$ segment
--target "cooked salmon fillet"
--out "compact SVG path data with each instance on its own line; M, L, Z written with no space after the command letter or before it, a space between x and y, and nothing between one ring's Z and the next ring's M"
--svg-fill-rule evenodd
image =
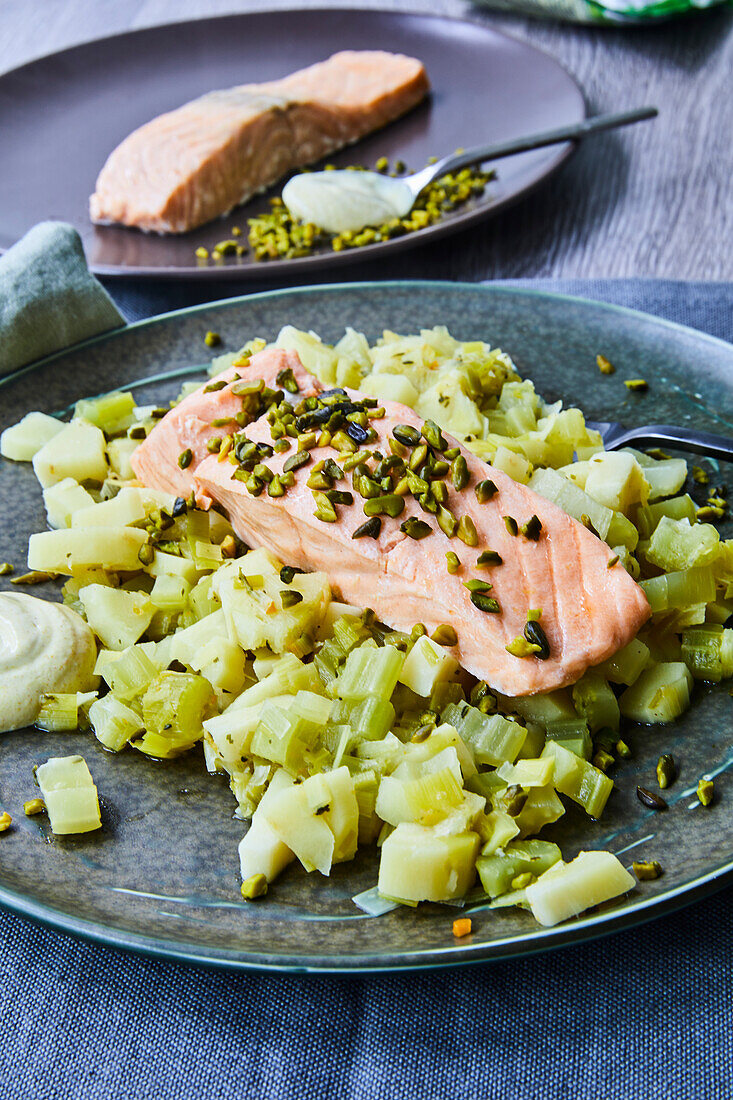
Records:
M143 483L186 496L193 489L204 508L214 501L226 511L237 534L250 546L266 546L288 564L326 572L334 591L351 604L372 608L381 620L394 628L408 631L420 621L432 632L439 624L453 625L459 640L452 652L465 668L508 697L545 692L573 683L590 667L606 659L633 638L650 613L647 597L619 563L609 569L611 554L607 545L560 509L471 454L444 432L447 447L461 448L471 478L459 492L447 477L447 506L456 517L471 517L478 537L474 548L446 535L412 495L406 495L404 511L395 518L383 515L379 537L352 539L352 532L365 521L362 498L351 486L351 473L334 483L334 488L353 492L353 504L336 504L337 522L324 522L314 515L314 496L306 481L315 462L337 455L333 447L312 447L310 462L294 472L295 482L283 496L254 495L234 476L238 466L207 449L208 438L238 429L234 426L211 427L211 421L231 416L242 403L231 390L261 377L269 384L289 368L300 389L293 401L326 392L292 352L268 350L252 357L247 366L225 370L213 384L226 383L221 389L194 392L166 416L133 455L132 465ZM369 421L379 437L365 446L389 455L388 441L396 425L409 425L421 432L425 422L410 409L394 402L384 402L385 417ZM523 633L529 609L539 609L550 652L547 658L513 656L504 648ZM463 582L474 578L490 580L500 611L492 614L475 606ZM271 425L262 414L244 429L248 441L272 445ZM525 524L534 515L542 522L537 539L510 534L505 516ZM428 522L433 533L417 542L399 529L409 516ZM489 478L498 490L486 503L479 503L474 486ZM278 476L294 449L262 459ZM477 566L477 555L489 549L498 553L502 562L486 567ZM456 552L462 567L454 574L447 573L446 552ZM191 450L191 462L183 472L177 464L180 453ZM363 399L351 390L347 396L355 403Z
M134 131L111 153L98 178L90 203L91 220L101 224L118 223L156 233L183 233L223 215L287 174L359 139L404 114L424 98L430 86L422 63L410 57L379 51L345 51L280 80L212 92L156 118Z

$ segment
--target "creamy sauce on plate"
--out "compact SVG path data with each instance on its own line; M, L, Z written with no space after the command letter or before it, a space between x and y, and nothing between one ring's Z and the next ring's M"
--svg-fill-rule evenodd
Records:
M378 226L392 219L406 216L415 201L411 190L403 181L369 171L334 170L295 175L286 185L282 192L283 201L292 214L303 222L314 224L331 233L357 231L369 226Z
M97 685L94 670L97 653L95 638L90 628L78 614L65 606L20 593L1 593L0 598L0 732L21 728L34 723L38 715L41 695L45 693L87 691Z

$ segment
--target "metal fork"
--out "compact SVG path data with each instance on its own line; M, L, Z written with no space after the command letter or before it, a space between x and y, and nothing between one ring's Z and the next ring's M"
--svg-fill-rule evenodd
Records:
M733 463L733 439L696 429L687 429L671 425L655 424L644 425L634 428L627 428L623 425L615 422L601 422L585 421L588 427L600 432L606 450L613 450L634 444L659 446L666 445L676 449L699 454Z

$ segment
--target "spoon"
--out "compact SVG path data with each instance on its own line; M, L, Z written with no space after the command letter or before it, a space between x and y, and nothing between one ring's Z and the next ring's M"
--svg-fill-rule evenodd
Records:
M592 134L653 118L659 113L655 107L644 107L628 111L597 116L571 125L493 144L487 144L449 155L415 173L399 178L387 177L375 172L344 170L303 173L294 176L283 189L283 202L300 221L311 222L332 233L360 230L366 226L378 224L395 217L405 217L423 190L437 178L465 167L568 141L579 141Z

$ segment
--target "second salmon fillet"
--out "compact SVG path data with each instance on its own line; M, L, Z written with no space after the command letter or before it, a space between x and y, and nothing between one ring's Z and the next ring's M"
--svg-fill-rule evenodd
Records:
M212 92L156 118L133 132L111 153L98 178L90 203L91 221L101 224L116 223L162 234L184 233L223 215L289 173L355 141L407 112L426 96L429 86L425 69L417 59L381 51L345 51L280 80Z
M454 628L459 642L451 651L466 669L506 695L519 696L549 691L577 681L588 668L606 659L632 639L651 612L646 597L600 539L554 505L482 461L403 405L385 401L381 406L352 391L325 391L291 351L265 350L241 366L230 368L170 411L133 454L132 465L144 484L187 496L194 490L201 507L216 502L226 511L237 534L250 546L265 546L291 566L326 572L334 591L351 604L372 608L387 625L408 631L419 621L431 631L443 623ZM521 656L506 650L524 635L531 612L538 613L549 651ZM345 442L369 453L352 471ZM283 428L288 422L300 431L300 441L289 437ZM456 554L455 572L448 572L446 554ZM353 535L369 521L371 530L355 539Z

